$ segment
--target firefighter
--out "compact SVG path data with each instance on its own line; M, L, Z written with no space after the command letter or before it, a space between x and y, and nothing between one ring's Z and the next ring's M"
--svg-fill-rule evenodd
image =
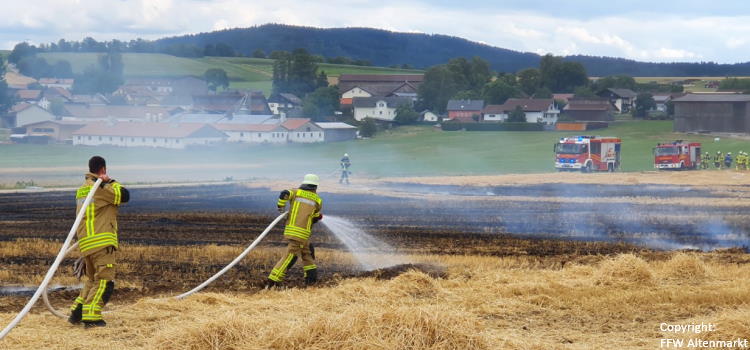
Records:
M79 295L75 300L71 308L71 313L68 320L73 324L79 324L82 320L86 328L105 326L106 322L102 318L102 309L109 300L114 290L115 266L115 253L118 247L117 226L117 217L119 206L129 201L130 196L129 191L107 175L105 158L94 156L89 161L89 173L85 174L85 182L76 192L77 211L80 211L82 205L96 180L101 179L101 183L85 212L82 223L77 230L79 249L82 257L78 265L80 274L85 275L84 285Z
M350 174L349 170L348 170L351 165L351 162L348 153L345 153L343 157L342 157L340 161L341 175L339 182L340 184L346 182L344 183L349 184L349 174Z
M721 152L722 151L717 151L717 153L714 157L714 164L715 168L720 169L721 169L721 165L724 157L723 156Z
M724 164L725 168L730 169L732 164L733 159L732 158L731 152L729 152L725 155L724 160Z
M289 269L294 265L297 259L302 259L305 284L310 285L317 282L317 267L314 261L314 248L309 242L312 226L324 217L321 213L322 205L322 199L316 194L319 183L319 176L312 174L306 174L301 185L298 189L283 190L280 194L277 204L279 212L283 212L289 202L289 210L284 231L284 237L288 241L287 252L278 262L271 271L266 282L266 289L280 285Z
M748 156L746 152L742 151L740 151L737 156L735 162L736 166L736 170L746 170L748 167Z
M701 156L701 169L708 169L710 165L711 159L711 157L709 153L707 152L703 152Z

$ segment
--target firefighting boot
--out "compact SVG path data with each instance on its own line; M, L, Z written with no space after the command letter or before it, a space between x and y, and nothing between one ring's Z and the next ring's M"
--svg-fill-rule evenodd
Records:
M306 271L305 272L305 284L309 286L310 285L317 283L317 269L311 269Z
M80 323L82 319L82 307L83 305L79 303L80 304L77 304L76 308L72 310L70 315L68 319L68 322L75 325L76 324Z
M83 321L85 329L98 327L103 327L107 325L105 321L103 320L100 320L96 321Z

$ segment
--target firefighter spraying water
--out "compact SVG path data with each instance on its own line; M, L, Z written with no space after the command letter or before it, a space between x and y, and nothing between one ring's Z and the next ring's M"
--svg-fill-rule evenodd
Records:
M602 171L606 171L613 172L619 169L621 164L621 139L614 137L588 136L575 136L573 137L562 138L554 145L555 157L555 166L558 171L575 170L579 170L583 172Z

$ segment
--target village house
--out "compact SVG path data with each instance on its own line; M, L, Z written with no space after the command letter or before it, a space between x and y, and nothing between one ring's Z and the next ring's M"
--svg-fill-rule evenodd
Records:
M25 89L21 90L16 90L15 95L16 101L23 102L37 102L41 98L42 94L42 90L32 90Z
M324 133L322 128L316 125L308 118L288 118L280 125L288 130L288 135L287 139L289 142L300 143L309 143L324 142Z
M339 122L316 122L315 124L323 130L324 136L324 142L334 142L351 140L357 138L357 127L345 123Z
M674 107L674 121L673 128L675 132L713 132L736 133L750 133L750 95L744 94L713 94L689 94L672 100Z
M617 88L608 88L597 95L600 97L608 99L610 103L618 113L627 113L633 108L637 94L633 91L629 89Z
M73 133L73 144L89 146L107 145L127 147L152 147L181 149L193 145L209 145L224 142L228 137L225 133L208 124L192 123L180 123L130 122L93 122L86 125Z
M245 92L237 91L227 91L220 94L198 95L193 95L193 110L208 113L226 113L228 112L246 114L265 115L273 115L268 105L268 102L262 92L258 91Z
M278 115L282 112L286 112L293 109L302 107L302 100L294 94L288 93L277 93L279 94L274 94L269 97L268 102L269 109L270 109L272 114Z
M368 97L375 97L398 96L395 94L416 93L424 78L424 74L343 74L339 77L338 84L339 90L343 93L341 98ZM359 87L359 91L354 89ZM342 96L347 93L347 96Z
M531 123L540 123L548 125L554 125L557 121L560 111L556 106L553 99L527 99L511 98L501 105L487 105L482 112L483 120L488 121L506 122L510 113L514 111L517 107L521 107L525 114L526 122Z
M411 106L413 102L410 98L394 97L357 97L353 99L354 119L358 121L364 120L366 118L370 118L382 121L392 122L396 116L396 110L399 105L407 105Z
M611 112L612 107L609 101L605 99L587 98L572 98L563 109L563 114L569 119L575 121L610 121L614 119Z
M464 122L476 121L473 116L481 117L482 111L484 108L484 100L449 100L447 106L448 119L453 120L458 120Z

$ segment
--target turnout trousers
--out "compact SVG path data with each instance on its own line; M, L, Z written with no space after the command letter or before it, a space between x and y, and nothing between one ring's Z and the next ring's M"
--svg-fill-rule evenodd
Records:
M109 301L114 289L115 268L115 248L110 246L84 257L85 267L84 285L78 298L76 298L70 310L74 310L82 304L82 321L87 322L93 322L102 320L102 312L103 306Z
M317 281L317 267L314 262L314 250L307 239L303 242L287 238L288 242L287 251L285 255L279 260L272 270L268 277L271 280L278 283L282 282L286 275L288 269L292 267L298 259L302 259L305 282L309 284L313 283Z

